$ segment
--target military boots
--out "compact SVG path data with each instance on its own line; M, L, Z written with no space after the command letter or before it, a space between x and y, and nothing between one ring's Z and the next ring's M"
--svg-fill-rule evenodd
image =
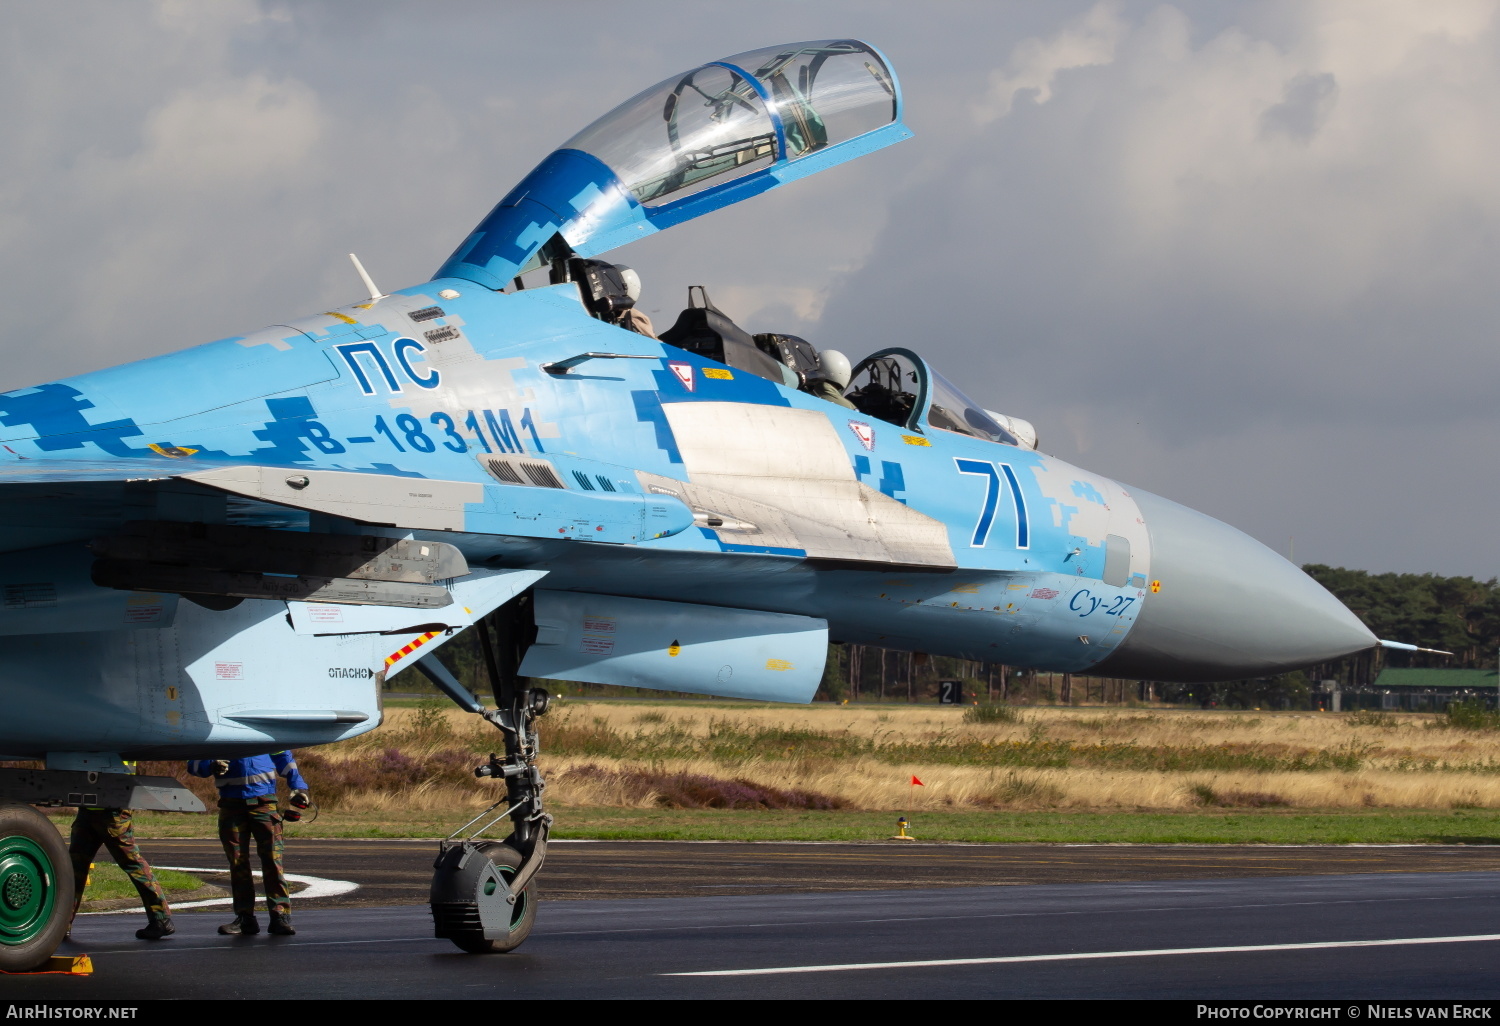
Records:
M261 932L260 926L254 914L239 914L232 922L219 926L217 932L222 935L236 936L245 935L255 935Z
M281 912L271 912L270 923L268 932L272 935L283 936L295 935L296 931L291 925L289 913Z
M175 933L175 928L170 918L162 919L152 918L146 927L136 931L136 938L146 940L160 940Z

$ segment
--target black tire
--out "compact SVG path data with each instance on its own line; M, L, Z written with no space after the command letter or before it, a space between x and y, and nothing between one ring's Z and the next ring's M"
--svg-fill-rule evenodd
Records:
M482 932L464 932L449 937L460 950L473 954L502 953L512 951L526 940L534 925L536 914L536 889L534 880L518 898L511 919L510 932L505 938L493 939L484 937ZM513 880L522 862L522 856L515 849L497 842L487 842L477 845L497 868L508 884Z
M0 971L23 972L38 968L48 961L67 933L74 899L74 882L66 845L50 820L30 806L0 802Z

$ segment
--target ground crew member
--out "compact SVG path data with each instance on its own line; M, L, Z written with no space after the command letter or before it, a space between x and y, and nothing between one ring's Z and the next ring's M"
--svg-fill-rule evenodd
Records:
M805 391L814 396L850 409L856 409L855 404L843 396L843 390L848 386L852 373L848 358L837 350L824 350L819 355L818 368L807 375Z
M219 792L219 836L229 862L234 921L217 928L222 935L252 935L261 932L255 913L255 889L250 863L250 843L252 835L259 853L267 907L270 914L269 933L286 937L295 933L290 921L290 904L283 868L282 816L276 800L276 776L285 778L297 804L308 802L307 787L290 752L283 752L229 760L195 760L187 763L190 774L214 778Z
M135 886L148 915L148 925L135 933L138 939L158 940L175 933L169 906L149 864L134 843L132 813L128 808L80 807L72 825L69 842L69 855L75 882L75 898L72 913L75 918L86 889L94 858L102 844Z

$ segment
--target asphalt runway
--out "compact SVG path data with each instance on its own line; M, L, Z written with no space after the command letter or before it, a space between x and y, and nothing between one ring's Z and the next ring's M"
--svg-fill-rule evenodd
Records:
M296 874L361 883L352 893L297 902L295 938L220 938L213 930L227 915L223 906L180 913L178 935L159 944L134 940L138 914L80 918L67 951L87 951L96 965L92 977L8 977L0 987L7 999L257 998L273 983L277 996L305 998L679 998L738 997L930 999L943 997L1271 999L1500 999L1500 849L1479 847L1256 847L704 844L659 842L557 843L548 862L536 931L521 949L509 955L471 956L432 936L424 895L433 842L292 840L287 867ZM149 841L146 850L160 865L213 865L219 853L210 841Z
M830 844L626 841L554 841L539 884L548 901L796 892L1133 881L1359 873L1481 871L1500 872L1500 845L1442 846L1062 845L891 843ZM355 882L359 890L302 907L426 903L436 841L303 839L292 836L287 839L286 867L292 872ZM223 853L215 840L147 840L141 844L148 857L163 866L221 866Z

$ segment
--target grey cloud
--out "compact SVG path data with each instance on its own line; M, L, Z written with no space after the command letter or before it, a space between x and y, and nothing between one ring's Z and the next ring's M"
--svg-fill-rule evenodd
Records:
M1334 75L1327 73L1297 75L1288 83L1284 101L1266 109L1261 119L1262 131L1268 134L1279 134L1305 143L1320 129L1332 110L1337 98L1337 83Z
M1059 454L1214 512L1271 542L1297 532L1310 539L1298 556L1370 567L1493 574L1500 570L1500 546L1486 533L1457 548L1441 520L1493 504L1500 489L1473 474L1477 438L1493 439L1500 351L1492 342L1500 301L1490 282L1500 233L1500 183L1482 171L1498 154L1495 134L1478 126L1500 113L1493 30L1483 19L1463 32L1391 29L1379 49L1341 36L1336 6L1306 4L1302 29L1273 45L1233 25L1205 37L1191 31L1191 12L1162 9L1133 18L1110 62L1059 74L1046 104L1025 103L961 141L890 204L891 218L862 270L835 288L822 321L832 340L853 351L855 337L916 343L995 408L1030 418ZM1297 69L1314 61L1338 79L1338 93ZM899 281L906 300L893 306L876 300ZM1287 531L1289 515L1319 529ZM925 260L910 251L921 237Z

